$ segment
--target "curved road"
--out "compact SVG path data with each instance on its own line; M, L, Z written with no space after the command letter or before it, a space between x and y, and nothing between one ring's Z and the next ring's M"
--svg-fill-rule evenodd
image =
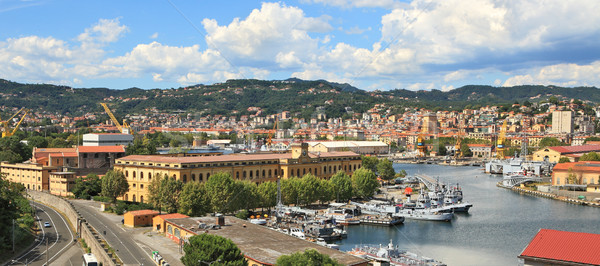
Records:
M65 218L52 208L36 202L31 202L36 212L36 219L41 232L40 232L31 249L25 252L7 265L11 265L42 265L46 265L46 260L52 265L81 265L83 252L77 242L74 241L75 237ZM51 227L44 227L44 222L49 222Z
M116 222L105 217L99 210L99 204L95 202L80 200L71 200L75 208L86 220L108 243L115 251L117 255L124 265L155 265L151 258L149 253L146 252L136 243L122 226L120 222Z

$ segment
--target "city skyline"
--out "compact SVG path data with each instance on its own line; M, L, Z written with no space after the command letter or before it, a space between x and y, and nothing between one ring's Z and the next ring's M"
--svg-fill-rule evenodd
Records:
M538 1L396 1L306 0L279 2L236 1L232 2L202 2L164 1L145 4L108 2L96 3L69 1L19 1L7 0L1 5L0 58L5 64L0 65L1 78L26 83L47 83L77 87L107 87L113 89L139 87L144 89L176 87L197 84L212 84L235 78L281 80L293 77L310 80L321 79L350 84L364 90L387 90L396 88L449 90L471 84L502 86L533 84L567 86L599 86L600 54L596 48L599 40L600 19L593 12L600 7L600 3L593 1L568 1L545 3Z

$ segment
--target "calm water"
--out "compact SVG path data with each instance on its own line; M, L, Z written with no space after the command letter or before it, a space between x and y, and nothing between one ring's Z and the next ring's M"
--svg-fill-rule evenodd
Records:
M484 174L479 167L457 167L432 165L394 164L396 171L403 169L410 175L421 173L434 177L445 183L459 183L464 193L464 200L474 204L468 214L457 214L451 223L406 220L404 224L396 227L353 226L347 227L349 237L339 242L343 251L352 249L357 244L387 244L391 240L396 244L413 252L440 260L449 265L514 265L518 262L517 257L536 234L540 228L600 234L600 208L573 205L548 199L524 195L505 189L495 187L501 177Z

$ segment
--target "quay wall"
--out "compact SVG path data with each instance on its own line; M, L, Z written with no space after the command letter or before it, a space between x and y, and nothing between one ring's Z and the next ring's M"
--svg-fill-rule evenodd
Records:
M529 195L547 198L561 201L573 204L596 207L600 207L600 203L596 202L587 201L565 197L559 197L558 195L551 193L530 190L519 187L515 187L509 188L503 186L502 187L501 182L496 185L499 187L509 189L516 192L523 193Z
M113 266L117 265L117 260L108 253L108 247L101 243L101 241L99 233L91 227L75 209L71 202L56 196L44 192L28 190L28 194L32 197L33 200L38 201L52 207L63 213L69 221L71 225L75 227L78 236L85 240L86 244L90 247L92 252L103 265L109 266Z

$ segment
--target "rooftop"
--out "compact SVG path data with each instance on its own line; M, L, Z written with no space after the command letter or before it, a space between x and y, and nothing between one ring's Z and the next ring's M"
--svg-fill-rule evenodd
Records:
M205 156L183 157L155 156L157 155L131 155L123 157L117 160L128 161L149 162L170 163L206 163L219 162L238 161L267 160L290 159L292 158L291 153L266 153L262 154L231 154L215 156ZM354 156L358 156L358 154L351 152L322 152L317 156L324 157L333 157ZM309 157L316 159L317 155L313 153L309 153Z
M345 253L340 251L324 247L311 242L299 239L292 236L275 231L263 226L253 224L248 221L243 220L230 216L225 216L225 226L217 230L197 230L197 233L207 232L207 233L221 236L232 240L246 256L264 263L274 265L277 259L282 255L289 255L296 252L302 252L307 249L315 249L321 253L326 254L332 258L345 265L354 265L366 263L366 260ZM179 225L186 229L192 227L198 228L198 221L208 225L215 224L217 217L200 217L198 218L192 218L170 219L169 222Z
M563 154L574 153L585 153L595 151L600 151L600 145L579 145L577 146L556 146L548 147L548 148L561 153Z
M539 231L529 244L523 251L519 257L522 258L536 258L557 261L568 263L577 263L593 265L600 265L600 239L600 234L596 234L575 232L562 231L546 229L540 229Z
M130 211L126 213L134 216L143 215L151 215L158 214L159 212L152 210L138 210L136 211Z

